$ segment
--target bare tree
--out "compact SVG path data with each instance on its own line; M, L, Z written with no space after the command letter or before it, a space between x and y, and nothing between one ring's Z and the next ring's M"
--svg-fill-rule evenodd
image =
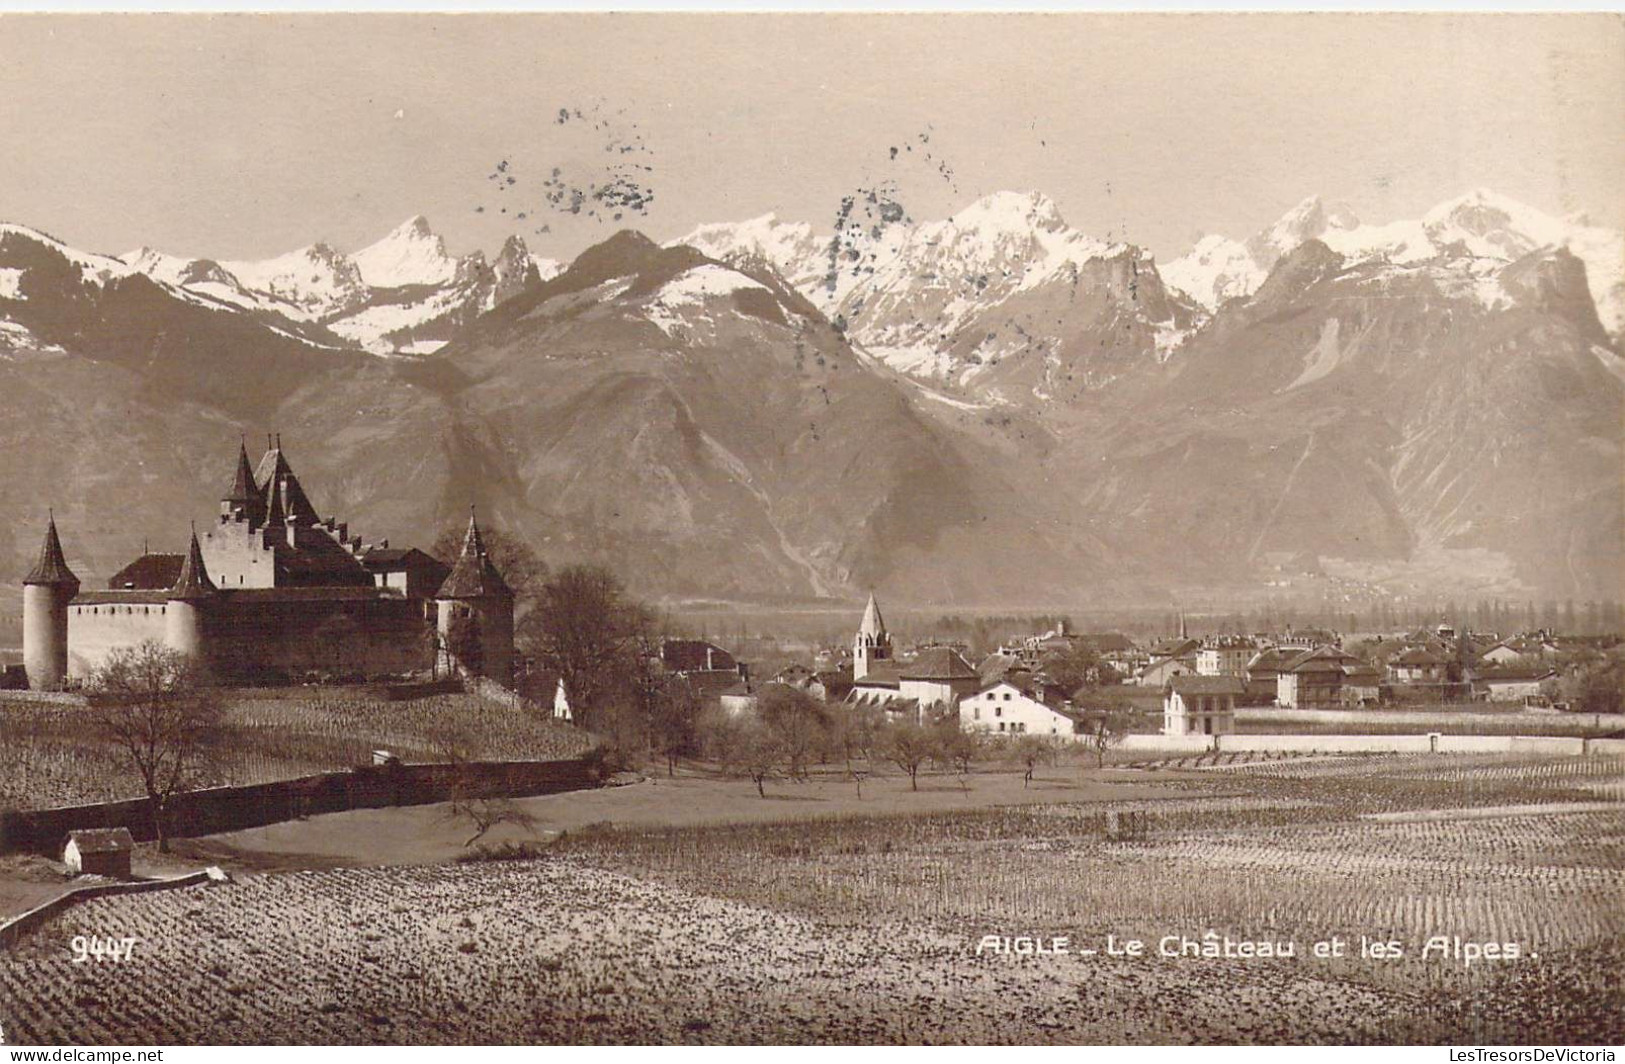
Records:
M938 724L936 730L936 749L933 753L933 758L957 774L962 790L968 791L968 782L975 763L984 754L984 743L979 733L963 729L954 718L949 718Z
M1128 713L1115 709L1087 711L1082 725L1097 759L1097 768L1103 767L1106 754L1112 748L1120 744L1129 732L1132 719Z
M1028 787L1034 778L1035 770L1038 765L1051 763L1054 759L1056 752L1054 745L1047 737L1038 735L1020 735L1009 745L1007 753L1010 759L1024 766L1024 790Z
M508 797L460 797L448 802L440 819L449 822L467 821L477 830L462 844L466 848L472 846L492 830L503 824L511 824L533 835L539 820Z
M765 780L773 778L786 757L780 737L762 721L753 717L731 717L721 712L708 717L705 728L710 751L727 773L747 776L755 783L760 797L765 798Z
M624 688L635 663L633 659L646 644L654 620L645 606L628 597L616 576L602 567L577 565L559 570L542 584L536 607L519 621L517 636L542 669L563 679L579 723L592 729L612 694Z
M212 756L222 726L223 708L196 659L149 639L133 647L117 648L91 677L88 685L94 693L89 713L97 731L124 752L143 783L160 852L169 852L166 818L169 804L175 795L210 784L218 775Z
M912 722L900 722L887 725L883 732L881 741L885 756L909 776L912 790L918 791L917 777L921 767L932 758L938 748L939 738L935 730Z
M787 770L792 779L805 781L808 777L808 763L827 742L831 726L828 708L806 693L782 684L770 684L765 687L758 698L757 715L776 736L787 763Z

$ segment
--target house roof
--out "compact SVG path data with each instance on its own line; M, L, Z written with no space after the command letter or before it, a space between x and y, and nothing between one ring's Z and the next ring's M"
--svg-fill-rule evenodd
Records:
M1134 644L1125 634L1113 632L1088 634L1081 637L1082 641L1089 645L1099 653L1120 653L1134 649Z
M1249 673L1275 671L1280 671L1284 664L1298 657L1305 652L1296 650L1288 650L1276 647L1271 647L1257 653L1249 662L1247 668Z
M1315 672L1342 672L1345 662L1351 660L1349 656L1335 649L1322 647L1314 650L1301 652L1281 664L1280 672L1295 674Z
M179 577L186 555L181 553L145 553L121 569L108 580L108 588L114 590L150 590L167 589L173 587Z
M471 512L469 525L462 550L450 574L441 585L436 597L444 599L470 599L490 597L512 598L512 592L489 557L474 514Z
M1403 667L1414 666L1441 665L1445 663L1443 659L1430 651L1422 648L1412 648L1390 660L1390 664Z
M1237 677L1228 675L1212 676L1189 674L1183 674L1170 678L1167 686L1182 697L1189 695L1240 695L1245 693L1245 684Z
M705 640L685 639L664 639L661 644L660 653L661 663L669 670L683 672L698 672L712 670L728 670L737 672L737 663L729 652Z
M133 838L128 828L121 827L108 829L84 829L69 831L68 842L75 844L80 854L126 852L133 850Z
M1477 676L1477 680L1486 684L1503 683L1524 683L1541 680L1556 675L1556 670L1548 668L1526 668L1522 669L1501 669L1483 672Z
M903 665L900 671L900 679L909 680L981 679L978 671L966 661L959 652L947 647L932 647L921 651L913 661Z
M23 580L24 585L67 587L77 590L80 585L79 580L67 565L54 521L54 515L48 518L48 525L37 563Z

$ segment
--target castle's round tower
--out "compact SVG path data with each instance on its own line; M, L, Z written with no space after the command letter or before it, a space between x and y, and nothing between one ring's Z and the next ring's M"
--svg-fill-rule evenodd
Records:
M194 527L188 552L176 583L170 591L166 605L165 644L172 649L200 660L207 659L206 622L209 608L219 592L209 577L202 556L199 542Z
M23 627L23 649L24 665L29 687L35 690L52 690L61 688L66 679L68 670L68 606L80 589L79 581L66 564L53 515L50 519L38 562L24 580Z
M439 665L448 669L458 668L481 675L509 687L513 683L514 595L490 559L473 513L460 557L436 595Z

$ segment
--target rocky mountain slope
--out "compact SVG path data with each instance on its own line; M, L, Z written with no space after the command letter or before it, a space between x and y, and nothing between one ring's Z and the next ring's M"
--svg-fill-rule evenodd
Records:
M182 514L208 520L240 432L280 431L321 512L342 515L362 535L423 543L475 501L491 523L528 537L551 562L585 558L614 565L644 594L715 598L849 596L874 587L898 601L961 606L1164 600L1182 589L1256 589L1284 556L1399 593L1591 598L1616 595L1625 570L1621 438L1625 363L1597 308L1596 247L1530 232L1527 215L1480 194L1379 239L1345 213L1308 203L1251 241L1211 257L1236 268L1239 287L1210 311L1183 295L1144 252L1075 233L1042 196L996 194L936 224L897 219L850 259L809 227L769 219L705 228L667 248L623 231L548 278L515 240L493 261L451 257L420 219L351 256L316 247L263 264L88 255L21 226L0 231L0 577L25 571L45 505L56 504L74 560L105 576L145 537L175 547Z

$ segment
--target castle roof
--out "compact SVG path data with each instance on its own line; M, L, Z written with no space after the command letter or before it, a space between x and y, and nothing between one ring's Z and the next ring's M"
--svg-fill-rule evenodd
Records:
M282 452L279 438L277 444L264 455L255 474L265 501L268 523L281 523L312 524L319 523L319 517Z
M225 497L226 502L240 506L252 525L263 523L265 516L265 501L248 458L245 445L240 444L238 459L232 482Z
M80 585L79 580L67 565L54 521L54 515L48 519L48 526L37 563L24 579L23 584L70 588L76 593Z
M176 600L190 600L206 598L215 594L218 590L209 577L202 556L195 528L192 532L189 548L178 577L169 597Z
M512 592L490 559L475 517L471 511L469 526L462 551L450 574L441 586L436 597L446 599L471 599L495 596L512 598Z
M859 630L860 635L880 637L886 633L885 625L874 594L871 592L869 596Z
M186 555L177 553L149 553L142 555L122 568L108 580L108 588L114 590L166 590L174 586L179 578Z

